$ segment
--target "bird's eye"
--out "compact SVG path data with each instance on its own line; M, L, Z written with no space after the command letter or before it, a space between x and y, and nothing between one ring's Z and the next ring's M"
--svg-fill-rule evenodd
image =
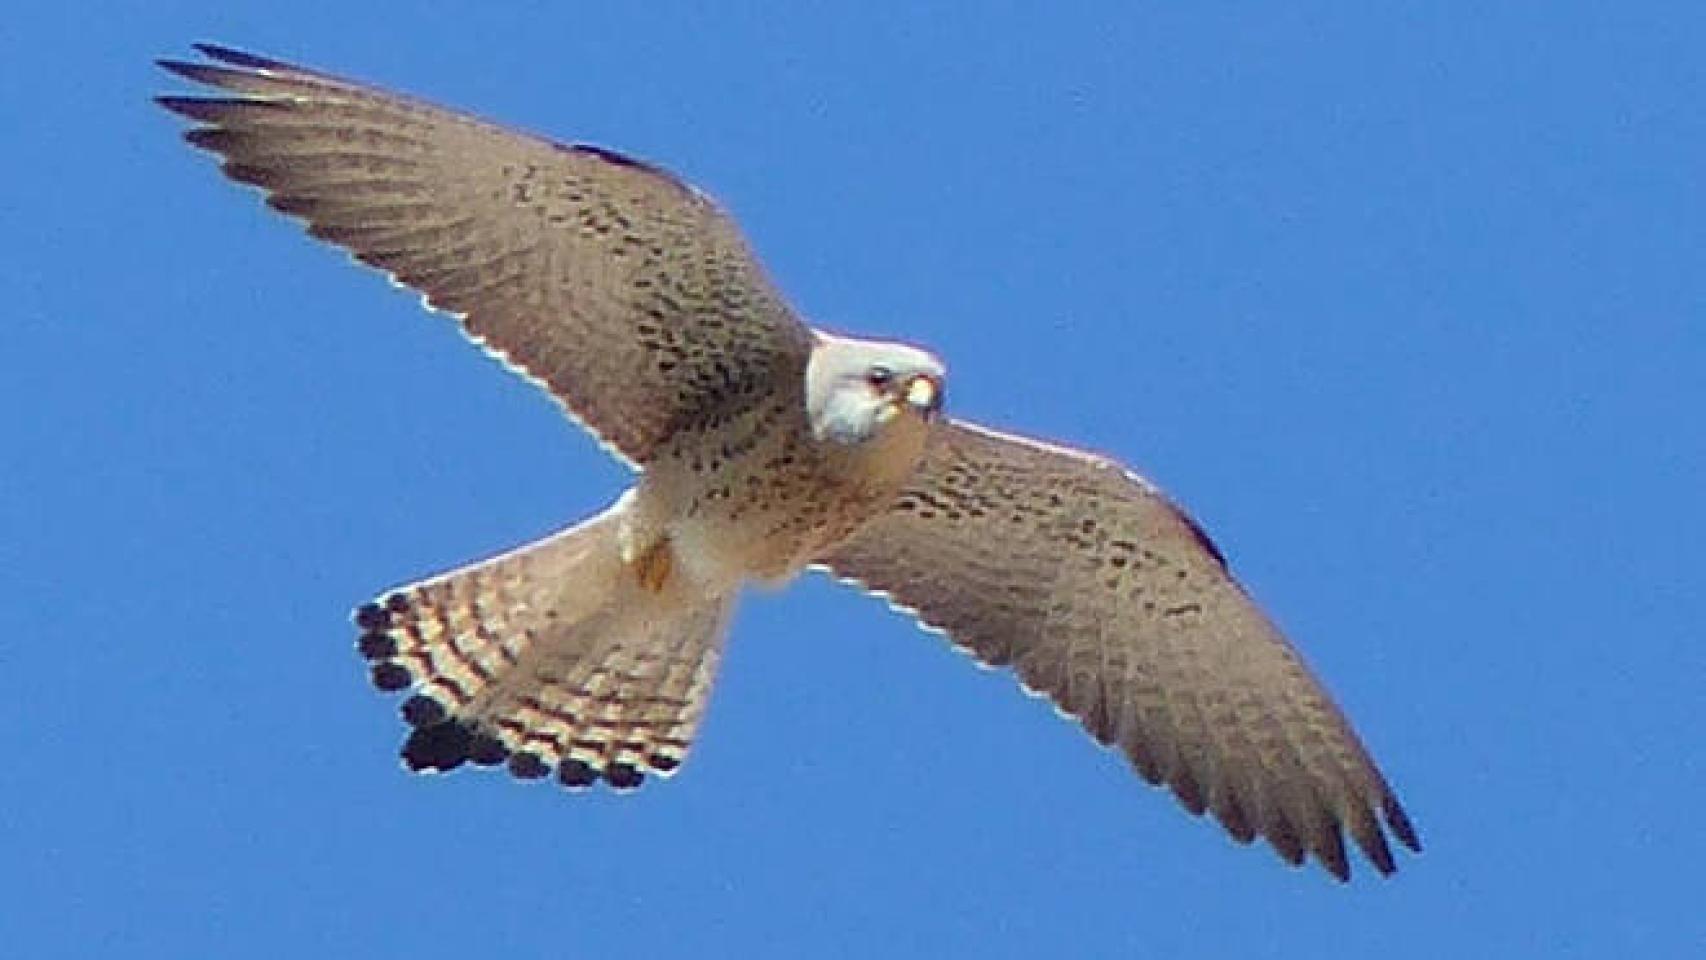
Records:
M874 366L867 371L866 378L868 384L873 387L881 389L889 385L894 377L893 371L886 367L880 366Z

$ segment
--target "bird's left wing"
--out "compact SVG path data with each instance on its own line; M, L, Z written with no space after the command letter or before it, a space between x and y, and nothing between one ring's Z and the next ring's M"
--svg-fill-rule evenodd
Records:
M161 61L166 69L221 92L216 96L160 96L161 105L200 124L185 135L191 143L221 155L227 175L266 190L270 206L304 221L308 231L421 292L429 304L459 317L469 335L545 386L572 414L630 461L643 465L673 432L702 418L721 416L802 378L813 337L770 283L733 222L710 199L665 171L601 148L552 142L413 99L294 65L212 45L197 46L213 63Z
M1294 650L1231 577L1220 553L1195 524L1149 484L1105 459L956 422L942 420L932 427L923 463L892 508L820 560L831 573L878 592L990 665L1012 667L1026 687L1048 696L1102 744L1118 745L1148 781L1167 784L1193 814L1210 810L1236 839L1246 842L1261 834L1292 864L1311 854L1341 880L1349 875L1342 835L1347 831L1382 873L1395 868L1380 820L1402 843L1419 850L1417 836L1396 798L1346 720Z

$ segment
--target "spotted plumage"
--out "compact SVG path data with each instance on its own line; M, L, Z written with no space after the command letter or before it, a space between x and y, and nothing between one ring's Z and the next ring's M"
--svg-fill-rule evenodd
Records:
M516 779L628 791L683 764L703 717L734 598L751 581L785 582L812 565L882 594L990 665L1007 667L1196 813L1211 812L1240 842L1263 836L1290 863L1312 856L1340 878L1348 875L1345 832L1382 873L1395 869L1387 835L1419 850L1415 831L1354 732L1294 651L1230 576L1223 557L1201 530L1150 485L1109 461L941 417L945 368L917 347L839 337L801 323L770 282L731 220L706 196L659 168L600 147L552 142L352 81L226 48L201 45L206 62L162 61L167 70L218 92L158 100L193 123L186 139L220 156L229 177L261 188L270 204L455 317L470 337L542 387L639 475L636 485L597 516L507 554L395 589L356 610L357 648L377 689L402 694L403 763L417 771L503 765Z

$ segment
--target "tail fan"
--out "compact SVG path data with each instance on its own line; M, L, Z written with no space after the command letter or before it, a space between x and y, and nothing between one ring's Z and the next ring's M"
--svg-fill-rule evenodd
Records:
M621 559L616 534L620 507L570 529L499 557L391 591L355 611L359 651L371 664L371 680L381 691L412 691L400 710L412 730L402 749L402 759L412 771L447 771L463 765L506 766L519 779L539 779L553 774L566 788L587 788L600 778L621 792L639 787L648 771L668 776L684 761L703 714L734 595L693 594L691 584L672 583L661 590L646 586Z

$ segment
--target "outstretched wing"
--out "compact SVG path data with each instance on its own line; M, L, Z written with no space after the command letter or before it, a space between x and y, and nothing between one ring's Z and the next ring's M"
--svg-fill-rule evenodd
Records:
M575 416L628 459L644 465L662 440L687 423L728 410L801 377L812 340L755 260L733 222L707 197L662 170L600 148L554 143L421 102L295 66L211 45L197 46L213 63L162 62L163 68L229 95L157 98L163 106L201 124L185 134L190 143L222 155L227 175L266 190L270 206L305 221L307 230L424 294L427 304L460 317L469 335L548 388Z
M1242 843L1262 835L1293 865L1311 853L1342 881L1350 873L1341 833L1347 831L1381 872L1395 867L1381 824L1408 847L1420 850L1416 834L1395 796L1345 719L1297 654L1231 577L1218 550L1194 524L1151 485L1104 459L954 422L934 427L920 471L891 509L821 560L833 574L880 592L990 665L1013 667L1027 688L1046 694L1102 744L1118 745L1146 780L1168 784L1184 806L1197 815L1208 809Z

